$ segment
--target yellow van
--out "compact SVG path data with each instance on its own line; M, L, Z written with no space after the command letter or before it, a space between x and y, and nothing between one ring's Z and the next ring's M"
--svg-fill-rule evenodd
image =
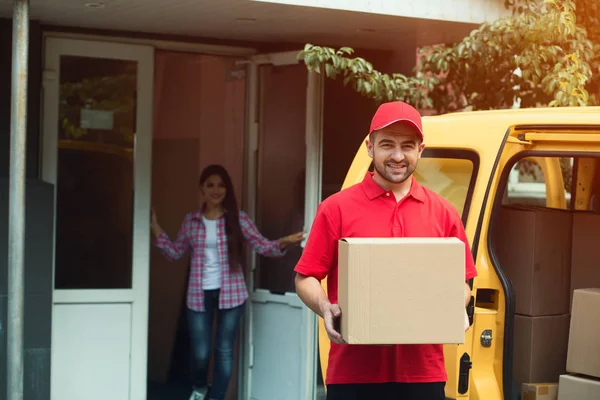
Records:
M557 210L587 221L600 215L600 107L550 108L470 112L423 117L426 149L414 175L421 183L448 199L461 212L479 273L472 283L473 299L468 309L471 324L464 345L445 346L446 365L448 376L446 395L449 399L496 400L511 398L520 391L520 381L551 374L553 378L565 368L560 364L566 356L566 338L559 338L561 343L549 344L550 350L531 350L521 343L515 352L515 341L524 341L515 334L516 305L514 285L522 282L506 275L509 264L503 264L497 250L508 236L497 227L503 220L497 217L505 207ZM364 143L358 150L344 182L343 189L360 182L371 165ZM564 292L533 301L559 304L554 308L568 317L570 302L570 291L577 287L574 277ZM319 339L321 370L325 377L330 344L320 318ZM552 248L574 257L586 249L572 249L572 243L565 240ZM530 351L555 351L554 355L541 354L535 362L521 360ZM555 370L536 372L536 363L555 362ZM584 284L600 287L600 274L585 277ZM600 240L600 218L597 231L585 235ZM515 223L511 228L513 232L530 228ZM538 342L544 339L540 336L553 337L554 331L535 337ZM569 219L571 225L558 231L570 232L574 219ZM327 291L326 280L321 285Z

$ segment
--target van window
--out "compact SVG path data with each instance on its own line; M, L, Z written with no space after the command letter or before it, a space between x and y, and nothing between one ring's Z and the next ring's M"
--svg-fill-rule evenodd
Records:
M436 149L426 149L415 171L414 175L418 182L424 186L434 191L446 199L454 206L462 217L463 224L466 224L471 200L479 164L479 159L477 154L471 151Z
M462 217L462 221L466 226L470 204L479 166L479 158L477 153L468 150L446 149L425 149L414 173L415 177L420 184L437 193L450 202L457 210ZM374 166L372 161L369 167L369 171L374 171Z
M571 209L571 186L574 161L573 157L527 157L516 162L511 168L502 201L502 205L516 205L545 207L559 209Z

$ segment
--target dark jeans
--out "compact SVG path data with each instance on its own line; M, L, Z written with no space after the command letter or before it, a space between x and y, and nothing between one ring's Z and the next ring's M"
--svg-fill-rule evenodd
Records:
M445 382L437 382L435 383L392 383L370 384L333 384L327 386L327 400L368 400L372 399L383 400L445 400Z
M215 354L214 371L210 399L220 400L224 399L232 373L234 344L240 319L243 313L243 305L230 309L218 309L218 303L220 290L205 290L205 312L198 312L188 309L188 320L191 342L191 351L192 355L191 368L193 384L195 389L202 389L207 387L208 371L209 363L212 351L213 327L214 314L217 314L217 322L216 342L214 348Z

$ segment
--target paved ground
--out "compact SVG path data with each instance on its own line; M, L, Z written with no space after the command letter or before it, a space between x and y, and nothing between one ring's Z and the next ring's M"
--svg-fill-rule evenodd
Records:
M148 387L148 395L147 400L188 400L190 395L190 390L188 385L184 383L177 383L163 384L151 383ZM326 393L323 386L318 386L316 400L326 400ZM511 397L512 400L522 400L516 384Z
M148 384L148 391L147 400L188 400L190 395L190 389L189 385L182 383L171 383L167 384L153 383Z
M190 395L190 390L189 385L182 383L172 383L168 384L150 383L148 387L148 393L147 400L188 400ZM316 400L326 400L326 394L323 386L319 386L317 390L317 395Z
M317 393L316 400L325 400L326 398L326 392L324 386L319 386L317 389Z

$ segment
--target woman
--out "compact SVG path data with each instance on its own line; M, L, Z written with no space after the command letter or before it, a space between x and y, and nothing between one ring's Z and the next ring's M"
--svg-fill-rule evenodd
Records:
M244 240L248 241L255 251L265 256L282 257L289 246L300 243L304 238L304 232L299 232L271 242L263 237L246 213L239 211L231 180L225 168L219 165L210 165L201 173L199 185L204 199L200 210L189 213L185 216L176 240L172 242L159 225L156 215L152 210L151 226L156 245L167 259L176 260L182 257L188 248L191 250L190 273L187 295L188 321L191 337L193 390L190 400L203 400L207 395L207 383L208 369L212 346L212 325L214 312L217 312L217 326L214 373L210 398L216 400L224 399L232 372L234 342L238 326L248 294L241 265Z

